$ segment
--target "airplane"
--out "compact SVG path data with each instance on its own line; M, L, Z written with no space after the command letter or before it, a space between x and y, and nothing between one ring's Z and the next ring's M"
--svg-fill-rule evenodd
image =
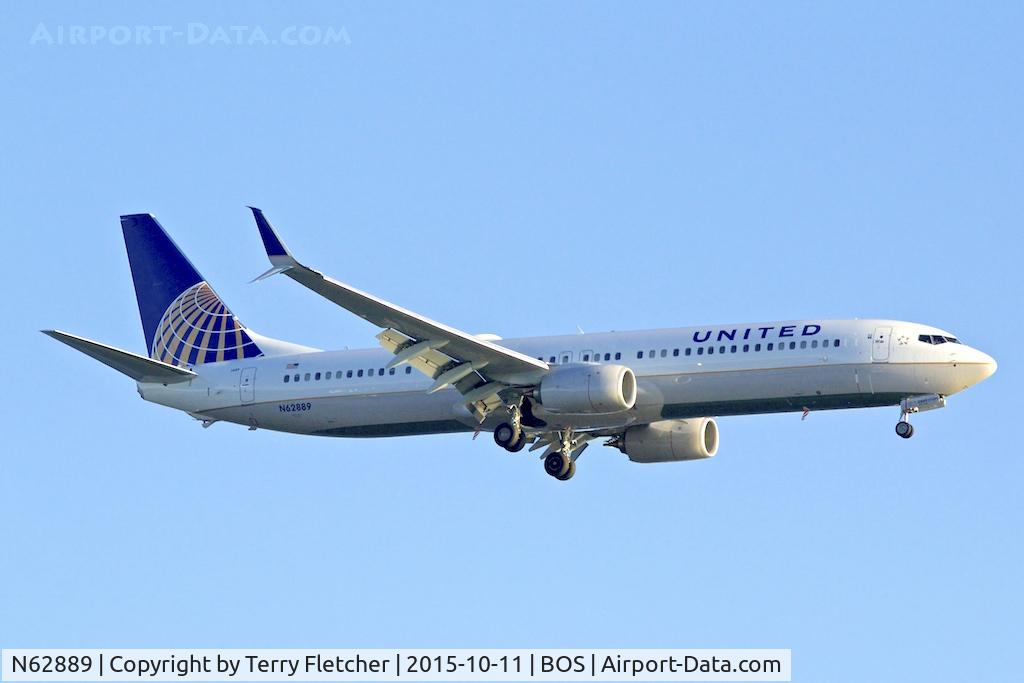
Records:
M993 358L946 331L928 325L892 320L799 320L509 339L490 334L471 334L430 319L326 276L296 260L259 209L250 207L271 266L254 283L281 273L379 328L379 349L327 351L262 336L240 322L151 214L123 215L121 221L149 357L56 330L42 332L134 379L142 399L184 411L207 427L221 421L289 433L341 437L382 437L464 432L492 432L495 443L510 452L541 450L545 473L565 482L575 475L577 459L597 438L639 463L692 461L715 457L720 443L716 416L756 414L899 406L896 434L906 439L915 433L909 416L946 406L946 398L990 377L998 366Z

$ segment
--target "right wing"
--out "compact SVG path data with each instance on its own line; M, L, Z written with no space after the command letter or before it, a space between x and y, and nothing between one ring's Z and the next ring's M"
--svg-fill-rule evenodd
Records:
M71 334L55 330L42 330L43 333L113 368L139 382L170 384L188 381L198 376L194 372Z
M450 384L456 387L481 422L488 412L503 404L498 394L511 387L535 385L548 369L547 363L432 320L328 277L298 262L290 253L259 209L251 207L272 268L256 279L262 279L278 273L283 273L308 288L362 318L384 329L377 337L383 347L395 354L390 367L407 362L436 381L429 391L436 391Z

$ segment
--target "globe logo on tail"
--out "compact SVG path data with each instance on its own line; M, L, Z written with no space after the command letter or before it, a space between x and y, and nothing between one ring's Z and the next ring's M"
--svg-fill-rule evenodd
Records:
M152 346L150 358L181 367L260 356L261 351L244 328L206 281L201 281L182 292L168 307L159 322Z

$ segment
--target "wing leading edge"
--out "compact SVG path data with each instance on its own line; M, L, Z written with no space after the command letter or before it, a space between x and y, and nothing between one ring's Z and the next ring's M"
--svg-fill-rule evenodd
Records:
M436 391L448 385L456 386L480 422L489 412L504 404L498 394L513 387L534 385L549 368L544 362L432 320L328 277L300 263L295 259L258 208L249 207L252 211L272 268L255 279L260 280L278 273L282 273L329 300L384 330L376 336L382 347L395 354L391 367L406 362L436 381L429 391Z

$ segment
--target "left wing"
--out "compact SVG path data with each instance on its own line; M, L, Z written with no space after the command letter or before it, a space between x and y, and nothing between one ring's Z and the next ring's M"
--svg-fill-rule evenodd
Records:
M330 278L297 262L272 228L260 209L249 207L253 213L269 259L273 267L255 279L260 280L281 272L324 297L364 319L384 329L377 337L383 347L396 355L388 367L407 362L435 380L429 391L433 392L450 385L455 386L481 422L490 411L504 404L499 394L509 389L535 385L548 369L547 363L432 320Z

